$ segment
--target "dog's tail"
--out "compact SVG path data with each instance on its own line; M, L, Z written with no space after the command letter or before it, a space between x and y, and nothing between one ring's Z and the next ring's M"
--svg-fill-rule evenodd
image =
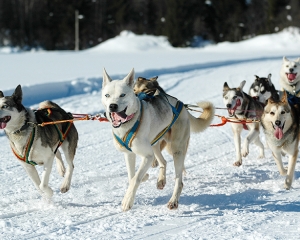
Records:
M207 128L208 128L212 121L214 116L215 110L214 105L210 102L204 101L202 102L198 102L197 104L199 107L203 109L203 113L197 118L192 115L189 112L190 128L193 133L194 132L198 133L203 131Z

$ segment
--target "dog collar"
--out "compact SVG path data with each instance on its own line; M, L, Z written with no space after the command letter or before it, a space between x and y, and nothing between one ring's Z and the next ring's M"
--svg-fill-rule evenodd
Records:
M29 124L27 120L26 120L23 126L18 130L13 132L13 134L18 134L22 131L28 128L29 126Z

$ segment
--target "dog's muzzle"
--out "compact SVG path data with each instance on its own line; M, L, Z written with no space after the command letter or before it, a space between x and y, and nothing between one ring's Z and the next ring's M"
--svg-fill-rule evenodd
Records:
M119 127L123 124L131 120L134 116L134 114L128 115L126 114L127 106L124 110L119 112L111 111L109 114L112 121L112 125L114 128L118 128ZM118 108L118 105L117 106Z
M288 79L289 82L292 82L296 79L297 73L291 72L287 73L286 74L286 75Z
M6 116L2 118L0 118L0 129L4 129L9 121L10 121L11 117L10 116Z

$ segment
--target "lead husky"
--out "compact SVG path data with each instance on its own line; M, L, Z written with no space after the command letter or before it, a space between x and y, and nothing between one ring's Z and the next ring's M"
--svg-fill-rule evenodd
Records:
M289 105L286 92L285 91L280 101L274 101L273 99L269 99L267 104L264 109L264 112L261 119L262 126L265 133L266 139L268 145L272 151L274 159L277 165L279 171L281 175L285 176L286 174L285 188L289 190L292 184L298 153L299 137L299 118L295 108L291 105ZM282 151L286 153L289 157L288 167L287 171L283 166L281 153Z
M60 175L65 177L59 190L63 193L67 192L70 188L71 180L74 167L73 162L78 140L78 134L74 125L66 123L53 125L48 125L43 127L36 125L39 123L72 118L56 104L50 101L45 101L40 104L40 109L35 112L28 108L25 108L22 104L22 90L19 84L12 95L4 97L2 90L0 93L0 129L4 129L9 141L13 152L33 182L35 186L41 195L47 198L51 198L53 194L53 190L48 186L49 178L51 171L54 157L56 156L57 168ZM62 160L60 151L56 151L60 143L68 165L66 172ZM44 165L44 169L41 180L34 165ZM65 140L60 135L66 134Z
M228 110L229 117L233 117L239 120L249 120L247 121L256 120L260 120L263 110L263 106L259 102L255 100L243 91L243 88L246 82L247 81L242 81L238 88L230 88L226 82L224 83L223 90L223 101ZM231 123L232 128L234 136L234 141L236 152L236 160L234 164L236 166L242 165L242 157L246 157L249 153L249 145L252 141L260 148L259 158L264 158L264 147L260 140L259 135L259 122L254 122L252 123L241 124L237 123ZM241 132L243 127L249 131L249 133L245 139L243 145L241 152Z
M175 170L175 185L172 197L169 201L168 206L171 209L177 208L181 192L183 187L182 178L182 174L184 167L184 161L190 137L190 126L199 132L205 130L209 125L213 116L214 108L212 104L208 102L202 102L198 104L201 108L208 109L206 113L197 118L190 116L183 106L183 104L175 98L158 95L151 101L142 101L137 98L133 90L134 78L134 69L122 80L118 80L112 81L104 69L102 92L102 102L105 107L107 116L112 125L115 147L120 151L124 153L125 160L128 173L129 185L122 202L122 210L126 211L132 208L137 190L141 182L147 178L146 173L154 159L154 155L159 163L160 168L157 183L157 189L163 189L166 183L166 161L163 157L160 151L160 144L151 145L159 136L163 131L167 133L160 139L171 143L171 148L173 155ZM139 169L135 173L135 167L136 155L139 155L142 159ZM171 124L174 114L179 116L170 129L167 127ZM173 112L172 110L176 105L181 106L181 112L178 108Z
M299 75L300 67L300 58L296 59L298 60L292 61L289 60L285 57L283 57L283 61L282 66L280 72L280 84L283 89L288 92L288 99L291 104L300 104L300 99L299 101L300 93L300 73Z

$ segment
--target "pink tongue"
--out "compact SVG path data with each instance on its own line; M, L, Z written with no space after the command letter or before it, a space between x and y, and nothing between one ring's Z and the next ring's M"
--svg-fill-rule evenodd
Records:
M114 112L112 112L111 115L112 115L112 119L114 119L113 124L115 125L119 125L119 123L125 121L125 119L123 118L118 114Z
M6 127L6 123L4 122L0 122L0 129L4 129Z
M288 79L292 81L293 80L296 78L296 74L290 73L287 74Z
M282 129L277 126L275 126L275 134L274 132L275 137L279 140L283 137L283 133Z

